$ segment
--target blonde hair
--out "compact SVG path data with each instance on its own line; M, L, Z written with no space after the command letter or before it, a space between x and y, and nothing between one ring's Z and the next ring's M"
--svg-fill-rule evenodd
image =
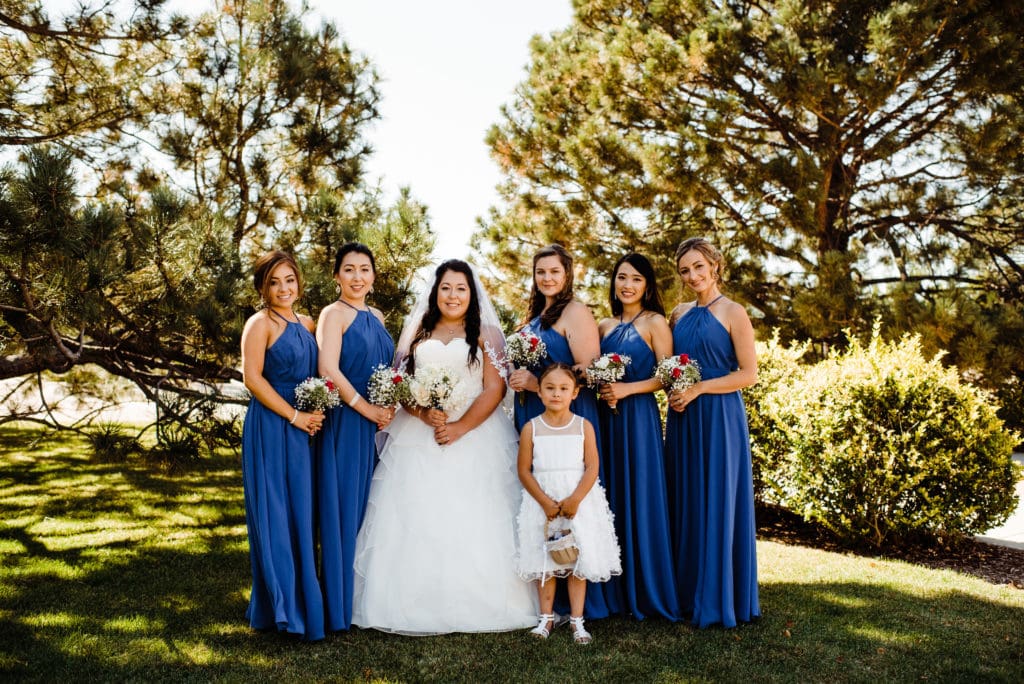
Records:
M688 252L696 250L707 260L714 270L715 279L719 282L723 282L724 258L720 250L716 247L708 239L701 237L695 237L686 239L680 243L675 252L675 261L677 266L680 258Z

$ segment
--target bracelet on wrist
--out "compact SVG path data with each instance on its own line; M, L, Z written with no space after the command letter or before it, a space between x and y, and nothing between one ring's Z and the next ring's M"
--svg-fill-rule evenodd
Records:
M361 396L357 391L353 396L348 402L348 405L353 408L358 404L361 399Z
M298 408L294 409L294 413L292 418L289 422L289 424L294 425L296 420L297 420L299 413Z

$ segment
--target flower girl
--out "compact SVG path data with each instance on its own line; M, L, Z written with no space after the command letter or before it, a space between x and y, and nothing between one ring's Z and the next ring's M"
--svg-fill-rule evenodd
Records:
M552 608L555 594L555 577L567 577L574 641L582 645L593 640L584 626L583 612L587 581L601 582L621 573L620 552L606 495L598 481L599 459L593 426L585 419L571 412L570 404L579 392L577 377L565 363L555 363L545 369L539 377L539 396L545 408L544 413L525 424L520 435L518 462L519 477L529 497L524 495L518 518L519 540L518 574L524 579L537 581L540 608L539 623L530 633L546 639L556 624ZM573 563L559 563L550 554L548 540L558 535L560 529L572 534L579 554Z

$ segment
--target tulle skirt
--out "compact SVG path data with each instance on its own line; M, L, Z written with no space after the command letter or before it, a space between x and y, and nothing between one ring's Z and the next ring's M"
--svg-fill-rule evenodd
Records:
M517 438L509 420L499 409L478 427L451 445L441 447L434 442L433 432L425 423L401 410L382 437L379 463L373 475L366 514L356 547L353 625L412 635L513 630L534 625L538 611L534 588L515 574L515 518L523 494L515 469Z

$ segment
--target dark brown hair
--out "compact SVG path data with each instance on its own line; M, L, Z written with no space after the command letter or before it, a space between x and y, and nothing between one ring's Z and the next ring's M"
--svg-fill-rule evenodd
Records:
M664 316L665 310L659 294L655 271L648 258L638 253L632 252L624 255L614 264L609 290L609 305L613 316L621 316L623 309L622 303L615 294L615 282L620 266L624 263L628 263L636 269L645 280L644 292L640 303L643 310L655 312Z
M265 303L269 298L269 284L270 276L279 265L286 264L292 269L296 277L299 298L303 290L303 279L297 263L293 256L280 250L273 250L260 257L254 264L253 284L256 291Z
M574 276L572 256L560 244L551 244L539 250L533 257L531 275L532 280L530 306L530 311L527 323L543 313L541 317L541 328L549 328L557 322L566 306L573 300L573 288ZM566 273L566 279L562 289L555 297L550 307L545 311L546 298L537 288L535 272L538 261L543 258L553 256L558 258Z
M542 382L545 377L555 370L562 370L569 374L573 378L574 386L579 387L580 383L580 379L572 367L563 362L555 362L543 368L538 378L538 383Z

